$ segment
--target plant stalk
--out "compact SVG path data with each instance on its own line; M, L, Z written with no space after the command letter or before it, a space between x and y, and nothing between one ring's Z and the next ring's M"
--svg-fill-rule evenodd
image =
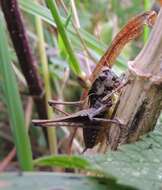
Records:
M44 82L45 89L46 107L48 115L48 118L52 118L53 114L53 110L51 108L48 104L48 101L53 98L52 97L50 84L50 80L48 66L48 62L45 49L45 42L44 38L42 22L40 18L41 17L36 16L36 21L35 19L36 25L36 29L38 37L38 46L40 61L41 61L43 74ZM50 153L52 154L56 154L57 152L57 141L56 132L55 128L48 128L47 130L49 143Z
M16 0L1 0L1 4L2 10L4 14L8 29L19 61L19 63L25 78L27 82L30 93L31 97L32 96L40 119L44 119L47 118L47 114L45 100L45 96L42 83L39 77L36 66L36 62L32 55L29 45L26 33L25 28L23 24L21 15L19 9L18 4Z
M161 111L162 107L162 76L161 72L162 64L161 66L162 44L162 32L161 28L162 24L162 8L157 20L149 38L148 42L133 62L129 64L129 69L126 74L127 79L130 81L130 84L125 87L120 98L120 102L117 108L115 117L125 125L121 127L113 125L110 130L109 137L109 141L111 149L115 150L120 144L133 142L139 139L140 136L154 129L156 123Z
M80 65L75 55L69 40L67 34L65 30L65 28L61 20L61 18L58 11L57 6L55 1L51 0L46 0L48 7L49 7L53 17L56 23L57 27L58 30L63 41L64 45L69 57L70 62L70 66L73 72L83 81L85 81L85 75L81 70ZM90 84L86 84L87 86Z

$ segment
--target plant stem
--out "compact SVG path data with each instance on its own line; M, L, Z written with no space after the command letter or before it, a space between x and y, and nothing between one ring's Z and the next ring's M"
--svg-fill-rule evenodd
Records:
M44 119L47 118L47 114L45 102L45 98L43 90L43 86L40 79L36 69L36 64L31 52L26 34L26 33L22 20L18 6L18 4L16 0L1 0L1 5L5 18L10 35L17 55L22 71L27 82L30 93L33 97L36 108L40 119Z
M52 99L50 83L49 73L48 66L48 62L45 49L45 44L43 31L42 22L40 18L41 17L36 16L36 29L38 37L38 46L40 59L42 66L43 75L45 88L46 105L48 116L48 118L52 118L53 114L52 108L48 106L48 100ZM56 154L57 152L57 141L56 132L55 128L49 128L47 129L49 144L49 146L51 154Z
M70 66L74 73L78 75L82 78L83 78L83 72L81 71L79 63L76 57L69 41L67 35L65 31L65 29L60 17L59 13L57 9L57 5L56 5L55 1L51 0L46 0L47 4L49 7L51 11L53 17L57 25L58 30L62 39L64 43L64 45L69 56L70 62Z
M162 89L161 87L162 83L161 66L162 44L162 32L161 28L162 24L162 9L159 13L157 20L147 43L132 63L131 67L129 64L129 70L125 76L130 83L123 89L121 94L119 103L114 118L116 118L124 124L123 130L118 126L112 125L109 132L109 136L111 140L110 146L114 151L120 144L134 142L139 139L140 136L154 129L156 123L159 116L161 112L162 104Z

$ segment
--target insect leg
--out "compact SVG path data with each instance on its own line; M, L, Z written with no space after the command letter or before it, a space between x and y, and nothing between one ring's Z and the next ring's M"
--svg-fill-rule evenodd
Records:
M105 110L106 112L106 109L110 106L112 106L112 103L110 102L108 103L103 105L99 107L99 108L92 112L88 113L88 116L90 120L94 120L93 119L95 116L100 114L104 112Z
M53 106L58 104L67 105L80 105L85 103L85 100L77 101L70 102L62 101L49 100L48 103L49 105L53 107Z
M112 119L100 118L94 117L93 116L92 121L97 122L101 122L105 123L103 122L107 123L111 123L116 124L120 126L121 126L125 125L122 123L117 119Z
M87 150L89 148L85 147L80 154L80 155L84 154Z
M70 114L64 111L57 107L58 106L53 105L52 108L57 111L61 113L62 113L67 116L70 115Z
M46 122L48 123L34 123L34 121L33 122L37 128L38 127L74 127L74 128L78 127L82 128L86 128L86 126L85 125L81 123L67 122L58 122L54 123L56 122L50 123Z
M119 91L128 84L129 84L129 82L131 81L127 80L125 82L120 85L114 90L109 94L104 97L103 96L102 102L106 102L113 94Z

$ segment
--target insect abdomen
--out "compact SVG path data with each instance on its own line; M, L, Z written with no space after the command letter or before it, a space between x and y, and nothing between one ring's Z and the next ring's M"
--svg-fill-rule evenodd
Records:
M100 129L94 129L88 128L84 128L83 130L83 134L85 146L87 148L92 148L96 145L97 139L99 132Z

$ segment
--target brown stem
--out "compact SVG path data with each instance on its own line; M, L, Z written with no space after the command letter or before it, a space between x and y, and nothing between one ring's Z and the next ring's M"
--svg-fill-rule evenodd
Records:
M16 148L14 147L4 159L4 160L0 162L0 172L6 171L5 170L9 164L16 155Z
M162 106L162 76L161 72L162 54L162 32L161 28L162 24L162 10L161 10L154 28L150 36L149 40L147 44L140 53L137 57L132 63L130 68L126 75L131 82L128 86L124 89L120 98L120 102L117 109L115 117L124 123L125 125L124 129L122 130L118 128L114 125L111 128L109 135L109 141L110 145L113 150L117 148L120 144L137 141L140 136L154 129L155 125L160 113Z
M90 78L91 82L93 83L96 78L101 71L104 66L112 67L112 66L115 62L116 59L122 50L125 45L130 41L140 36L143 31L144 25L152 26L153 25L156 18L156 13L153 11L148 11L139 15L138 15L129 21L121 30L115 37L112 42L110 46L105 53L101 58L99 62L92 73L91 77Z
M0 0L1 4L2 10L4 14L8 29L16 52L22 71L28 84L29 89L30 93L33 97L39 117L43 119L47 118L47 114L44 95L43 86L38 74L36 67L36 63L32 55L29 45L26 33L25 28L23 24L21 15L19 9L18 4L16 0Z

